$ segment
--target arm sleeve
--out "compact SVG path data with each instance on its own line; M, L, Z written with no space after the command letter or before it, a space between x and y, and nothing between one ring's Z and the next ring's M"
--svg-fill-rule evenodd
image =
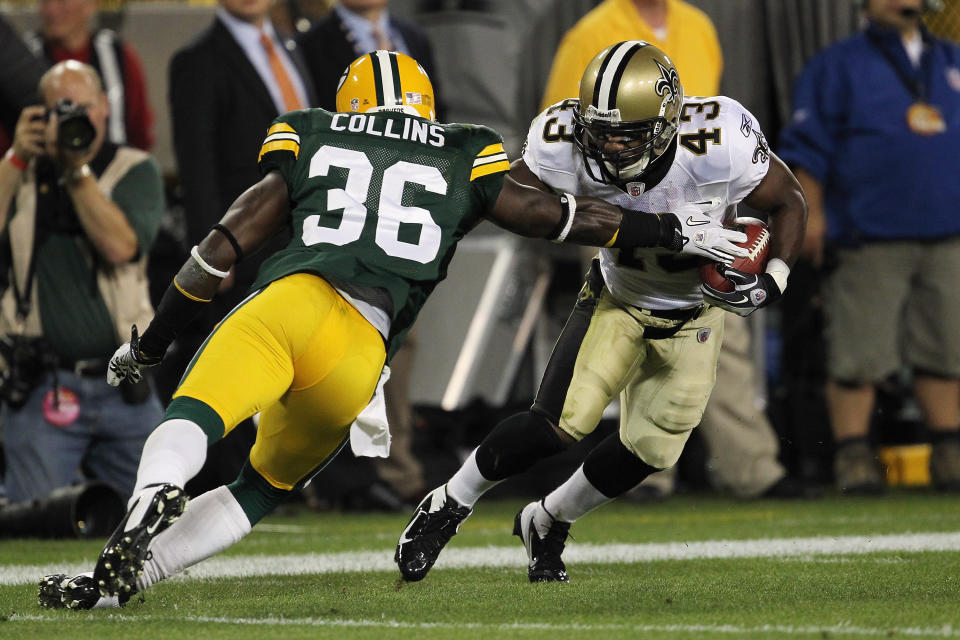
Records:
M486 127L477 127L477 146L478 150L473 157L470 179L472 192L475 200L479 203L479 211L486 212L493 207L502 188L504 177L510 169L510 163L504 150L501 136L493 130Z
M279 170L281 174L289 184L292 171L300 152L300 137L298 130L304 129L294 114L284 114L273 121L267 131L258 155L258 167L262 177L273 170Z
M727 114L729 124L724 133L728 138L727 151L729 155L728 198L730 203L736 203L747 197L760 183L769 169L770 150L765 136L756 118L736 100L731 100L722 108L733 112Z
M123 50L125 74L124 79L125 84L126 128L128 140L131 145L146 151L150 150L154 143L155 139L153 131L153 115L148 98L145 78L141 61L133 48L128 43L123 42Z
M829 50L811 61L796 82L793 103L793 111L791 121L781 134L778 154L788 165L802 167L822 183L827 176L836 147L837 133L844 120L843 106L847 101L845 86L841 79L841 72L837 65L829 63Z
M138 256L148 254L155 239L165 211L165 203L163 185L158 165L153 158L147 158L131 168L115 186L110 197L123 212L134 231L138 241Z

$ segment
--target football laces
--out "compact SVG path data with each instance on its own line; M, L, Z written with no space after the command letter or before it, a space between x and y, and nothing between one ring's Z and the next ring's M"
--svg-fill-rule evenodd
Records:
M747 248L749 252L749 259L753 261L757 260L760 255L767 245L769 244L770 234L767 229L763 229L754 240Z

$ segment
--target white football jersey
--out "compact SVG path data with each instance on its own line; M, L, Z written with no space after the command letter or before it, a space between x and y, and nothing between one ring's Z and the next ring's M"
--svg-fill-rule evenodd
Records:
M522 154L523 160L536 176L555 191L596 197L625 208L649 212L701 212L720 220L736 217L736 205L753 191L766 174L769 166L769 148L756 120L740 103L725 96L687 97L682 109L675 160L664 178L648 191L640 181L626 184L627 192L614 185L600 183L591 178L573 138L573 112L579 100L565 100L547 109L532 122ZM600 249L600 265L609 291L623 302L643 308L661 310L688 307L702 303L698 267L701 262L699 258L658 248L629 250Z

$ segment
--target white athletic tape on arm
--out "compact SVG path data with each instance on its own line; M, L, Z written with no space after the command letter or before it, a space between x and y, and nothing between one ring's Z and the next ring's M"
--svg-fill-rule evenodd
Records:
M569 213L564 227L557 237L553 242L560 243L564 242L572 227L574 218L576 213L576 199L572 194L564 193L564 196L567 200L569 209Z
M771 275L779 288L781 293L785 292L785 291L790 270L789 266L779 258L774 258L769 260L765 272Z
M229 271L222 271L210 265L199 255L198 246L194 245L190 252L191 256L204 271L213 276L223 279L227 278L229 274Z

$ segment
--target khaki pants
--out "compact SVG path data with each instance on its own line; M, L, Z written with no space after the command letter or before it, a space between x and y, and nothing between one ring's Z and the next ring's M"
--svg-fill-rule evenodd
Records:
M786 472L778 460L779 446L777 437L762 408L754 402L756 371L750 349L749 321L734 314L727 314L723 344L718 361L717 381L705 410L700 428L709 449L708 476L715 487L743 498L757 497L783 477ZM675 485L675 469L671 468L648 477L643 484L660 488L665 493L672 493Z
M679 457L692 429L699 423L715 379L717 359L723 337L724 312L717 308L707 308L694 317L683 321L658 317L654 314L619 302L603 286L598 270L592 270L575 308L563 330L551 357L533 408L578 440L594 431L606 406L619 394L621 405L620 439L628 449L649 465L660 468L671 467ZM668 337L650 337L678 326L679 330Z

